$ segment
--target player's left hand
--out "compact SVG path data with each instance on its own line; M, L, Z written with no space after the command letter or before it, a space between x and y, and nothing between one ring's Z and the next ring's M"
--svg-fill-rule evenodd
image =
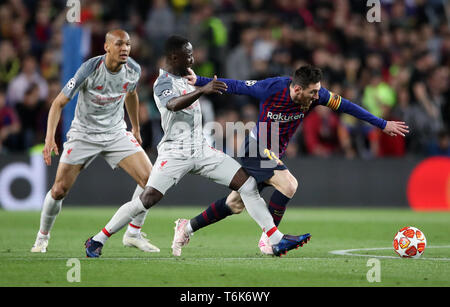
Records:
M183 77L186 78L188 80L188 84L191 84L189 85L194 86L197 80L197 77L195 73L191 68L187 68L187 70L189 74Z
M404 137L405 137L405 134L409 133L409 128L406 124L405 122L397 121L387 121L387 123L384 129L383 128L383 132L391 136L395 136L400 135Z

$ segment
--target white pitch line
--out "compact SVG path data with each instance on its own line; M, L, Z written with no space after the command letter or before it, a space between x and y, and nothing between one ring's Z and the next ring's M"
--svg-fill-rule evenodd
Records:
M3 257L3 259L13 261L47 261L64 260L66 261L73 258L88 261L101 261L105 260L122 261L138 260L157 261L208 261L212 260L221 261L233 261L238 260L242 261L249 260L267 260L280 259L275 257L238 257L220 258L212 257L192 258L158 257L102 257L93 259L85 257L72 257L32 257L28 258L8 257ZM395 259L402 259L401 257L395 256L374 255L366 254L358 254L353 252L364 251L391 250L393 247L384 247L382 248L365 248L329 251L330 254L343 256L380 258ZM305 260L340 260L344 258L316 257L286 257L281 259L284 261L289 260L294 260L298 261ZM421 257L414 260L425 260L450 261L450 258L435 258ZM445 246L427 246L427 248L450 248L450 244Z
M365 257L378 258L399 259L403 259L402 257L396 256L371 255L369 254L356 254L353 252L364 251L389 250L393 249L391 248L393 247L384 247L382 248L362 248L356 249L338 250L334 250L329 252L329 253L337 255L346 256L356 256ZM450 261L450 258L437 258L421 257L416 259L417 260L423 260L444 261ZM428 246L425 248L450 248L450 244L445 246Z

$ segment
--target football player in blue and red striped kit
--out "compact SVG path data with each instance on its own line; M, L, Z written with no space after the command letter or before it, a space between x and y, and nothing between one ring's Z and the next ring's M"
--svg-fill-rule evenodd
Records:
M269 210L273 217L275 223L278 227L289 201L294 195L298 186L296 179L281 160L285 152L289 142L304 118L314 108L320 105L328 107L337 112L344 112L369 123L377 127L387 134L393 136L399 135L404 136L409 132L405 122L387 121L373 115L361 107L321 86L322 73L319 68L308 65L301 67L295 71L292 77L277 77L256 81L243 81L227 79L217 79L228 84L226 93L251 96L259 100L259 116L258 123L246 138L243 147L245 154L239 161L247 172L258 181L260 191L268 186L273 186L275 190L270 198ZM185 229L186 235L190 235L197 230L208 225L216 222L230 215L242 212L244 205L238 193L233 191L226 197L214 202L203 212L190 220ZM197 86L202 86L208 83L212 79L194 75L193 71L189 70L190 75L186 76L190 84ZM258 245L263 254L272 254L272 249L266 235L263 233ZM277 131L278 141L273 144L271 134Z

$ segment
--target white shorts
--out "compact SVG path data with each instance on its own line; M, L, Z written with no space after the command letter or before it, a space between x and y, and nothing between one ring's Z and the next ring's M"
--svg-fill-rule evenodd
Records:
M67 134L67 140L63 146L63 152L60 159L61 162L73 165L81 165L85 168L100 154L114 170L121 160L133 154L143 150L142 148L135 138L132 133L124 129L116 133L110 134L89 134L73 131L69 131Z
M170 188L175 185L188 173L200 175L222 185L229 186L234 176L241 167L239 163L231 157L220 151L205 144L201 153L188 158L182 157L178 158L168 154L160 153L152 169L147 185L152 187L163 194Z

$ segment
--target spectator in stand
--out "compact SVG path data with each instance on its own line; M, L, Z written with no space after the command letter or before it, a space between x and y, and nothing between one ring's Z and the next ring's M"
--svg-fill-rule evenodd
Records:
M429 51L421 51L416 57L414 63L414 69L413 69L410 81L410 87L412 102L416 105L421 109L419 112L424 114L427 118L432 120L437 118L439 116L439 112L438 108L430 102L429 96L427 92L426 86L426 82L427 76L430 72L435 66L434 59Z
M436 139L431 141L427 149L427 154L430 156L445 156L450 157L450 136L449 132L445 130L441 130L438 134Z
M239 80L245 80L249 79L252 74L253 50L254 43L256 39L257 35L257 30L250 28L244 30L241 34L240 42L235 48L231 50L227 58L226 63L226 72L225 77L227 78Z
M247 29L243 30L239 44L231 50L228 56L225 61L226 71L225 77L230 79L243 80L247 80L251 79L254 73L253 66L253 48L257 35L257 30L252 28ZM244 106L250 102L251 100L248 96L234 96L230 98L239 106Z
M374 70L370 72L369 83L364 89L362 101L363 106L373 114L380 117L385 118L388 120L393 120L391 113L392 108L395 106L396 100L396 94L393 88L387 83L383 81L381 71ZM387 156L391 155L400 156L404 154L404 139L399 140L396 138L386 139L374 129L368 126L366 126L368 130L366 131L373 157L380 156Z
M46 46L49 42L51 38L52 34L51 18L50 15L51 14L50 9L52 8L41 6L37 11L35 17L36 21L33 27L32 32L31 38L32 40L32 44L33 54L38 55L39 58L45 49Z
M373 135L373 138L372 142L376 143L375 149L376 147L375 157L401 157L405 155L406 151L406 143L405 138L396 136L395 137L387 138L383 135L375 132ZM394 116L393 117L391 108L386 108L383 113L387 120L394 120L396 121L400 119Z
M436 69L434 60L429 51L423 51L416 58L414 67L409 84L411 103L408 112L409 122L411 122L413 133L411 136L410 151L420 154L425 153L426 147L430 139L434 138L442 128L442 116L440 106L442 99L439 92L444 91L441 82L447 80L444 74L440 73L439 69ZM445 83L444 88L448 87L448 83Z
M36 60L34 56L27 56L23 61L23 65L21 73L14 78L11 82L8 87L7 94L7 99L8 103L12 106L22 101L23 101L25 92L30 88L32 84L37 84L39 91L39 98L42 100L46 99L48 92L48 86L46 81L40 74L37 69L37 65Z
M40 63L40 72L42 73L42 77L46 80L54 79L58 79L59 78L60 68L58 63L56 60L55 54L54 50L47 48L49 49L45 49L42 55Z
M169 6L167 0L154 0L151 8L148 12L147 16L147 20L145 24L146 34L152 43L156 56L161 56L163 52L164 43L169 36L174 33L175 29L176 16Z
M336 154L344 154L346 158L353 158L355 153L351 145L351 141L348 133L344 126L340 123L338 115L333 112L330 108L319 106L312 111L304 120L303 127L303 131L305 146L308 154L315 156L326 158Z
M1 53L0 62L0 86L5 86L14 78L19 74L20 68L20 60L17 56L16 52L13 47L13 46L9 40L4 40L0 42L0 55Z
M444 67L436 67L428 74L426 82L427 89L427 93L430 100L430 105L437 109L436 125L435 132L441 131L444 125L442 110L446 102L446 93L449 89L450 79L450 71L449 67L442 66Z
M40 100L39 93L39 89L37 84L31 84L24 94L23 102L15 104L16 111L19 117L22 127L20 134L21 141L19 145L19 149L26 150L38 143L37 139L38 121L40 111L43 105L43 101Z
M14 109L6 104L6 99L5 90L0 87L0 153L5 152L11 151L15 151L18 147L17 143L19 139L17 134L18 134L21 128L19 119Z
M61 85L59 79L51 79L48 81L49 93L47 97L40 108L36 120L36 129L35 133L36 135L35 139L36 144L45 144L45 139L47 128L48 114L53 101L59 93L61 89ZM55 140L58 146L62 148L62 122L60 121L56 130L55 135Z

